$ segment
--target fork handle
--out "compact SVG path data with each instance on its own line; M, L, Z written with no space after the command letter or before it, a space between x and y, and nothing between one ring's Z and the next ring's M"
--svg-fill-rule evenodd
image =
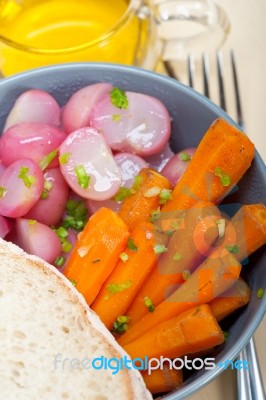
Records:
M265 400L265 397L263 384L259 366L257 356L255 345L252 337L250 341L246 346L241 352L238 358L243 362L248 360L249 370L243 368L237 371L238 395L238 400Z

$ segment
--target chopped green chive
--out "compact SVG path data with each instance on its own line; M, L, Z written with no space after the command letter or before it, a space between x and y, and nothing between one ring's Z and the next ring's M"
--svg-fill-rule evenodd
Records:
M222 186L229 186L231 182L230 176L222 171L221 168L217 167L216 166L214 173L216 177L217 175L220 179L220 182Z
M88 185L89 185L90 177L86 172L83 165L79 165L75 167L74 170L78 180L78 184L84 189L87 189Z
M40 168L44 171L47 168L57 155L58 154L58 150L53 150L53 151L48 154L49 155L44 156L40 162L39 163Z
M69 279L69 280L75 288L76 284L77 286L77 281L73 280L74 279Z
M49 197L49 193L48 192L53 188L53 184L52 181L46 180L44 182L44 188L41 195L41 199L47 199Z
M121 253L119 257L122 261L123 263L127 263L125 262L128 261L129 257L127 253L123 252L124 253Z
M172 190L168 189L162 189L160 192L159 196L160 200L160 204L164 204L168 201L172 199Z
M220 219L216 221L218 230L219 238L222 238L224 236L225 230L225 219Z
M182 272L182 276L183 280L185 280L190 279L188 278L192 275L191 274L189 270L185 270Z
M78 231L79 231L83 230L87 221L88 211L83 201L78 201L71 199L67 201L66 210L66 214L63 220L62 225L63 227L67 229L72 228Z
M178 156L179 159L183 161L187 162L191 160L191 158L190 154L189 154L186 152L181 152Z
M111 101L113 105L120 109L127 109L128 107L128 99L124 91L118 88L119 87L114 87L111 91L110 93Z
M123 202L126 198L131 196L132 192L131 194L131 189L121 186L119 189L119 190L115 196L115 200L118 202Z
M95 258L97 259L92 260L93 265L94 264L99 262L102 260L99 258Z
M1 186L0 189L0 199L4 197L7 192L7 189Z
M231 253L234 254L238 253L238 247L237 245L233 245L233 246L228 245L224 247L226 248L226 250Z
M224 339L226 342L230 336L230 333L226 331L223 331Z
M175 230L166 230L165 233L168 237L171 237L173 235L174 231Z
M121 119L121 115L117 114L113 114L112 116L112 120L116 122L119 122Z
M65 240L60 241L62 242L62 251L65 253L67 253L71 251L73 246L72 245L70 242L64 239Z
M61 256L58 256L54 262L55 265L60 268L61 267L64 265L65 261L65 257Z
M161 244L163 245L156 245L153 247L155 254L160 254L164 253L168 251L167 247L164 246L166 245Z
M33 219L29 219L28 222L29 225L33 225L37 223L37 221Z
M176 254L171 258L175 261L178 261L182 259L182 255L181 254L177 252L178 253L174 253Z
M200 306L197 306L194 313L191 315L193 316L197 314L198 314L198 313L200 310Z
M145 297L144 299L144 303L146 307L147 307L150 312L154 312L155 308L154 304L153 304L151 299L149 297Z
M124 333L128 328L128 324L130 320L130 317L126 316L118 316L116 321L113 323L113 327L112 332L115 333Z
M59 161L60 165L64 165L67 164L71 155L71 153L64 153L59 156Z
M110 283L112 284L107 285L107 289L108 291L111 295L115 295L115 294L123 291L131 287L132 283L129 279L128 281L125 282L120 284L114 283ZM111 296L108 296L104 298L107 299Z
M160 217L160 209L158 208L157 210L153 210L151 213L151 219L150 217L151 222L153 222L159 219Z
M129 249L130 250L134 252L137 252L139 250L135 243L134 244L134 240L131 238L129 238L128 241L127 246Z
M133 192L138 190L139 189L141 184L142 184L143 179L141 175L136 175L138 176L135 176L133 185L132 186L132 190Z
M56 228L56 233L57 235L60 239L65 238L68 236L68 232L67 229L66 229L62 226L60 226L57 230Z
M30 188L35 182L35 177L33 175L29 175L29 168L21 166L20 171L18 177L19 178L23 180L24 184L27 188Z
M257 296L260 300L264 295L264 291L265 292L263 288L259 288L257 291Z

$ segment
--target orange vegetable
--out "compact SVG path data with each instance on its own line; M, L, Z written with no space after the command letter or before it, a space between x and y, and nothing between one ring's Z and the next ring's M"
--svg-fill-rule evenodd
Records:
M123 315L132 301L138 291L152 268L156 263L158 258L154 251L154 228L152 224L148 222L142 222L136 226L131 235L131 239L133 240L133 244L137 247L137 251L133 251L127 247L121 255L121 258L118 262L114 270L102 287L100 291L92 305L92 308L99 316L108 329L112 327L114 322L119 315ZM115 293L110 293L109 288L122 288Z
M239 308L245 305L249 302L250 294L250 289L246 283L243 279L239 278L239 279L234 286L218 297L209 302L209 305L214 316L218 322L220 321Z
M156 394L168 392L175 389L180 387L183 382L183 375L182 370L170 369L168 365L163 365L163 369L159 369L153 370L149 375L147 371L142 371L141 373L147 388L152 394Z
M124 346L125 351L130 355L132 359L137 358L143 358L147 355L149 359L162 357L178 358L188 354L210 349L224 342L224 336L222 331L212 313L209 306L205 304L188 310L177 316L159 324L151 330L147 332L140 337L128 344Z
M213 244L218 237L217 220L221 218L219 210L211 203L205 202L199 202L192 208L186 211L181 224L180 223L170 239L167 247L168 251L161 255L158 264L156 264L135 298L127 313L130 318L130 322L132 325L148 312L144 302L145 297L149 297L155 306L162 302L170 293L176 285L182 283L196 267L200 264L210 251ZM169 212L167 213L166 218L170 218ZM165 218L163 214L161 218ZM169 227L171 230L171 223Z
M123 250L127 243L129 236L128 228L124 222L116 213L106 208L102 208L90 218L83 231L79 234L78 239L66 267L64 272L65 276L73 282L78 290L85 298L88 304L92 303L99 292L102 285L111 273L117 263L120 254Z
M160 205L159 191L162 189L172 189L170 182L163 176L154 170L153 169L145 168L140 171L139 176L141 177L139 185L134 194L126 198L123 203L121 209L119 213L120 217L125 221L131 232L137 224L141 222L149 219L153 210L157 210Z
M123 346L141 337L146 332L148 332L161 323L170 319L195 306L209 302L214 298L218 296L233 285L239 277L241 266L232 254L228 253L224 257L220 257L215 251L211 252L212 257L207 258L190 277L186 282L182 284L164 301L156 307L153 313L146 314L137 322L133 325L129 327L128 331L117 340Z
M209 128L202 139L184 174L173 190L172 200L167 202L162 209L164 211L187 209L197 202L199 199L216 203L220 202L224 196L242 177L251 164L254 154L254 146L247 136L235 127L231 125L223 119L216 119Z

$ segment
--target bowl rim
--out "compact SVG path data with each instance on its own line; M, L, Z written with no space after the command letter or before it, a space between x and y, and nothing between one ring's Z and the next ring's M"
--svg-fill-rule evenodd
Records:
M116 71L119 73L125 73L129 75L151 78L162 83L176 87L180 91L187 94L197 100L230 123L242 130L242 129L228 114L210 100L190 87L185 85L170 77L151 71L136 67L110 63L85 62L79 63L68 63L38 68L7 77L0 81L0 88L11 83L15 84L21 80L35 78L46 73L69 71L87 71L91 69L97 69L98 73L109 71ZM228 351L223 357L219 358L219 362L223 363L227 360L234 360L249 341L255 331L266 313L266 295L260 301L260 306L255 315L251 317L251 322L246 330L239 335L236 342L232 345L232 349ZM217 367L214 369L205 371L202 375L191 380L188 384L173 392L168 393L162 397L168 400L181 400L191 395L216 378L224 369ZM265 178L266 176L266 171L264 163L257 150L255 150L255 157L260 169L265 170Z

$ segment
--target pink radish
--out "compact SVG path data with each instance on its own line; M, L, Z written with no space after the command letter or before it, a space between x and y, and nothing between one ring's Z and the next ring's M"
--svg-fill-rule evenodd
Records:
M59 158L61 171L68 184L75 193L86 199L105 200L112 197L118 190L121 183L121 174L119 168L116 164L112 153L103 136L95 128L83 128L71 133L61 145L59 150L60 156Z
M189 164L189 162L193 156L196 150L196 148L188 148L176 154L170 158L170 159L162 170L161 173L174 185L178 182L187 168Z
M107 93L109 93L112 88L112 85L107 83L98 83L91 85L87 86L79 90L73 94L65 106L62 112L62 116L63 124L66 133L70 133L80 128L89 126L91 111L93 106Z
M67 184L61 173L59 168L54 168L52 169L48 169L44 174L44 189L40 199L26 215L25 217L29 219L33 219L38 221L49 226L57 224L61 218L64 212L69 193L69 189Z
M146 157L145 156L145 160L149 165L150 167L158 171L159 172L161 171L170 159L174 154L174 153L171 149L168 143L167 144L163 150L158 154Z
M4 171L0 177L0 214L4 216L15 218L25 215L36 203L39 199L43 191L44 181L43 174L40 168L36 162L30 159L21 159L12 164Z
M126 188L130 188L134 182L134 179L141 169L147 167L147 163L143 159L136 155L129 153L117 153L114 157L116 164L120 167L122 178L121 186ZM104 207L110 208L117 212L118 212L121 207L122 203L114 198L107 200L103 201L87 200L88 209L91 214L95 213L99 208Z
M53 263L56 258L60 255L61 251L61 243L59 238L53 230L46 225L40 223L34 220L19 218L16 222L16 226L17 234L20 245L27 253L38 256L49 263Z
M135 153L141 156L147 156L159 153L164 148L168 141L170 136L170 119L168 111L161 101L153 97L139 93L129 92L121 93L125 96L126 102L123 108L118 108L112 99L112 90L110 94L105 95L101 101L96 104L92 111L91 120L91 125L102 131L107 141L113 150L123 152L130 152Z
M4 165L9 165L13 162L21 158L29 157L38 163L46 156L59 147L62 142L66 138L66 134L62 131L54 127L38 123L31 122L29 123L22 123L12 127L4 133L0 140L0 157ZM49 167L53 167L58 166L58 157L56 157L49 165Z
M34 90L29 90L23 93L18 97L9 114L6 120L3 132L4 132L12 126L20 123L29 122L34 122L51 125L55 127L59 127L60 115L60 107L54 98L48 93L44 91L40 90L36 90L32 89Z

